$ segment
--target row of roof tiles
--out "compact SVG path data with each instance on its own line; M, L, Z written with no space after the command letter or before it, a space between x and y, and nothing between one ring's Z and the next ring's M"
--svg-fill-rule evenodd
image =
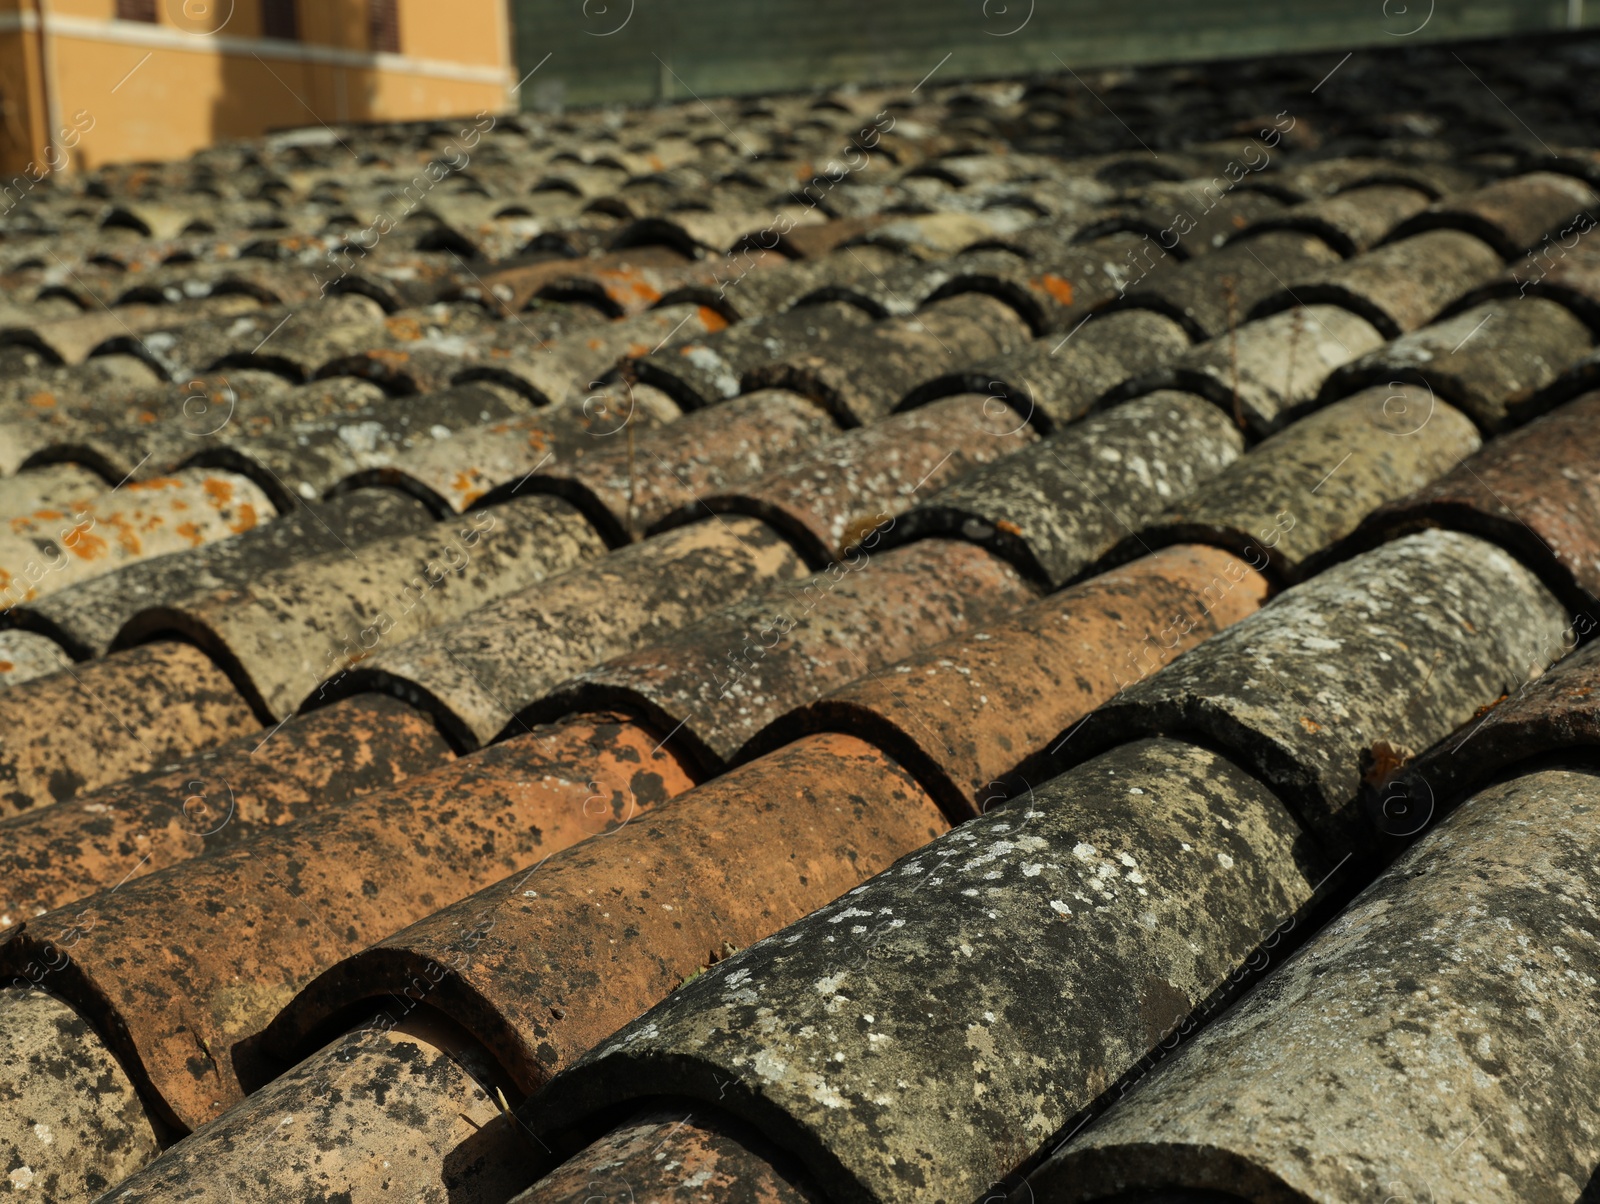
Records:
M1260 949L1351 895L1386 855L1522 750L1582 744L1585 689L1524 684L1568 646L1600 583L1587 360L1592 343L1583 156L1479 188L1514 165L1313 161L1278 169L1282 189L1228 193L1174 240L1161 187L1109 206L1124 156L1052 167L962 156L931 127L894 143L928 214L796 226L838 233L752 257L731 289L684 255L750 231L732 204L708 244L677 215L591 270L543 262L454 277L422 240L361 289L309 304L231 287L190 302L128 295L121 337L70 316L48 284L9 340L17 372L4 420L25 442L5 485L69 529L15 528L31 555L65 563L70 530L129 527L126 474L165 496L191 478L219 512L189 551L164 556L159 534L66 579L42 572L8 613L18 682L4 693L6 943L10 1185L71 1199L132 1176L114 1198L455 1192L503 1200L615 1120L643 1111L532 1190L542 1200L580 1181L854 1198L975 1195L1028 1169L1059 1134L1143 1073L1178 1025L1230 999ZM1219 1145L1187 1108L1229 1079L1194 1048L1192 1084L1139 1097L1039 1169L1025 1189L1077 1199L1135 1186L1346 1191L1261 1145L1249 1123ZM1070 185L1046 222L987 224L978 247L962 188L1032 176ZM1497 757L1408 760L1488 709ZM205 452L185 455L171 428L210 439L214 406L241 418ZM1482 1199L1514 1180L1495 1154L1461 1192ZM1586 1154L1553 1128L1545 1151L1570 1179ZM395 277L461 298L419 308ZM940 118L954 129L981 106L956 92ZM660 1096L696 1100L676 1128L661 1123ZM51 210L63 224L106 220L76 201ZM1265 1100L1297 1081L1292 1066L1255 1088ZM1582 807L1580 774L1546 788ZM1490 1090L1472 1105L1496 1121L1506 1104ZM86 468L117 490L85 497ZM1132 1154L1157 1130L1167 1157Z

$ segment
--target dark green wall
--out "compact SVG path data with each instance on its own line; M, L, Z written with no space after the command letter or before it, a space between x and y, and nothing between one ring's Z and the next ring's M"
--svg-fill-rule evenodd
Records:
M917 81L937 67L937 78L1009 75L1072 66L1253 56L1271 52L1397 44L1406 39L1456 39L1565 28L1583 6L1572 0L1176 0L510 0L521 74L544 62L521 89L524 108L792 90L849 82ZM1589 0L1592 18L1600 18L1600 1Z

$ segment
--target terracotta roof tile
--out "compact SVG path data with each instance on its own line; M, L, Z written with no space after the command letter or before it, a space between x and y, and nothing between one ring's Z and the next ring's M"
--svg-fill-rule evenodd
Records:
M1489 443L1453 470L1409 496L1387 504L1367 518L1349 546L1360 547L1378 538L1431 525L1466 531L1498 542L1534 571L1573 610L1595 605L1600 598L1600 488L1592 470L1597 458L1596 439L1600 439L1600 394L1590 393L1521 428Z
M822 1198L803 1170L788 1156L732 1115L720 1112L648 1109L586 1148L515 1199L516 1204L581 1198L585 1195L631 1192L636 1200L665 1200L680 1190L690 1181L718 1199L736 1191L763 1204L809 1204Z
M1003 460L1037 440L1025 419L1004 405L971 395L948 398L841 435L796 458L790 464L738 488L704 497L672 518L674 522L699 520L702 510L753 515L773 525L791 539L813 567L822 568L913 507L919 494L926 496L979 467Z
M125 623L117 639L125 643L171 634L195 641L225 665L240 689L262 715L280 721L319 693L319 685L365 658L484 605L604 553L604 544L578 511L557 499L533 495L476 515L452 518L415 532L386 537L355 551L340 549L259 576L242 588L195 593L170 604L140 611Z
M106 332L96 347L98 354L125 354L139 357L166 380L185 381L203 372L230 367L257 367L296 383L311 379L319 367L345 350L379 334L384 311L368 298L348 294L327 296L298 307L259 307L251 303L247 312L180 324L173 318L159 327L152 325L132 336L120 330Z
M598 1110L665 1093L728 1109L758 1125L775 1144L797 1152L831 1197L891 1200L976 1198L1136 1063L1165 1032L1221 986L1270 929L1309 900L1326 869L1282 804L1262 784L1219 754L1173 741L1150 739L1107 753L995 813L972 820L772 938L719 964L595 1047L538 1097L528 1116L539 1130L565 1129ZM974 1103L951 1109L952 1092Z
M1106 746L1157 732L1214 741L1285 796L1303 823L1331 848L1347 848L1363 838L1358 798L1365 756L1380 740L1395 748L1426 748L1503 693L1533 663L1548 663L1558 646L1566 615L1533 575L1500 549L1472 537L1450 532L1427 532L1394 542L1328 570L1284 594L1257 614L1216 635L1183 659L1136 683L1087 718L1063 754L1078 759Z
M30 601L144 559L238 535L273 517L276 509L265 493L247 478L231 473L196 468L130 483L77 500L67 509L43 507L11 517L0 532L0 604L7 608Z
M63 1199L106 1190L155 1155L160 1146L130 1082L114 1058L91 1041L91 1029L69 1006L39 991L7 990L0 994L0 1022L7 1037L0 1049L0 1077L13 1092L0 1119L0 1156L8 1165L8 1185L12 1191L36 1193L45 1198Z
M1451 1199L1528 1199L1571 1194L1591 1176L1593 1107L1584 1084L1597 1070L1589 1046L1570 1037L1588 1021L1573 976L1597 972L1586 912L1596 902L1596 782L1592 769L1552 769L1528 774L1481 793L1398 863L1273 976L1029 1179L1040 1200L1106 1199L1138 1188L1252 1190L1258 1185L1327 1198L1353 1198L1433 1183ZM1418 1140L1409 1118L1429 1116L1430 1140ZM1371 1087L1356 1093L1327 1085L1358 1082ZM1515 965L1516 973L1484 973L1484 966ZM1373 1109L1371 1091L1381 1092L1385 1107Z
M708 338L688 340L663 353L647 349L647 353L629 364L639 380L659 388L688 410L738 395L746 372L789 353L807 352L830 346L845 334L872 321L866 311L842 302L830 302L737 324ZM747 282L741 281L737 288L744 289Z
M115 1194L126 1201L245 1193L264 1204L298 1204L323 1192L331 1195L387 1191L399 1183L439 1187L472 1198L506 1200L532 1177L526 1159L538 1152L501 1110L471 1049L459 1049L448 1027L419 1018L383 1031L365 1028L344 1038L245 1099L163 1158L120 1182ZM114 1179L123 1167L96 1168ZM314 1142L304 1140L310 1130L319 1134ZM432 1121L425 1135L418 1126Z
M55 640L35 632L12 629L0 631L0 689L67 668L72 664L72 658Z
M253 317L261 306L252 298L235 294L226 296L164 305L127 305L34 322L30 326L0 329L0 346L15 345L37 350L55 364L78 365L103 344L135 343L164 327L198 319L227 323L241 316Z
M59 590L11 609L9 620L45 633L81 660L106 655L124 624L143 609L173 605L190 595L208 590L245 589L265 574L297 561L340 550L349 551L381 538L429 527L430 514L419 502L388 490L366 490L325 503L307 504L235 536L141 560Z
M504 730L523 731L516 718L523 708L572 674L639 646L771 582L799 578L805 567L784 539L761 521L741 517L707 519L620 550L579 569L552 577L536 589L507 590L498 601L477 607L454 622L392 647L385 646L317 693L319 699L373 689L388 691L429 711L464 748L487 744Z
M1360 184L1327 198L1311 201L1282 212L1258 218L1239 236L1244 237L1253 231L1272 229L1298 230L1316 236L1343 256L1349 258L1378 244L1399 225L1428 207L1430 195L1418 188L1399 183Z
M263 1040L262 1053L290 1062L302 1054L315 1027L360 1003L381 1008L389 988L406 983L429 960L457 967L428 993L431 1005L445 1010L486 1046L522 1092L543 1082L620 1024L732 949L750 944L854 886L946 828L946 821L913 780L870 745L847 735L810 736L712 781L601 840L585 842L385 940L325 973L277 1018ZM466 959L453 954L467 933L475 938ZM591 989L598 976L607 984L603 993Z
M225 675L200 651L183 643L155 643L21 683L0 693L0 720L6 734L0 750L0 806L7 815L52 802L60 802L258 728L257 721Z
M1555 232L1600 203L1600 194L1573 176L1541 171L1497 181L1473 192L1440 200L1406 222L1394 235L1401 238L1427 229L1450 228L1463 230L1491 244L1505 259L1512 259L1538 244L1545 234Z
M1173 264L1159 240L1147 240L1139 258L1130 264L1134 275L1116 305L1152 309L1181 323L1196 341L1217 337L1265 308L1265 304L1290 284L1324 273L1338 274L1345 269L1337 253L1319 238L1295 230L1266 230L1189 261ZM1295 287L1300 304L1328 300ZM1274 303L1271 308L1288 308Z
M1003 781L1038 779L1034 763L1048 761L1055 739L1122 687L1255 611L1267 595L1267 580L1227 553L1202 546L1170 548L1057 593L1045 600L901 660L885 672L862 673L857 681L793 712L762 731L749 748L758 753L778 747L806 731L835 730L867 738L909 769L955 821L985 812L1007 795Z
M1395 338L1432 320L1452 302L1497 274L1503 262L1488 243L1458 230L1442 229L1416 234L1322 269L1307 265L1295 265L1279 274L1272 288L1263 288L1240 312L1256 318L1298 305L1325 304L1342 307L1366 319L1387 338Z
M843 422L852 425L871 423L890 413L911 387L939 372L978 364L1028 342L1032 334L1021 316L1003 301L982 293L965 293L930 303L911 317L885 319L871 326L841 333L824 351L777 357L745 372L740 381L744 389L779 387L800 393L822 403Z
M1180 355L1171 365L1145 381L1197 393L1228 409L1255 438L1264 438L1304 415L1318 403L1319 395L1333 373L1382 345L1383 337L1360 316L1332 305L1309 305L1245 323Z
M93 913L96 922L71 947L53 988L86 1009L160 1104L184 1128L198 1127L240 1099L238 1042L254 1034L316 974L402 927L588 835L618 828L694 784L650 730L604 715L584 716L504 744L393 790L367 794L240 845L177 865L16 926L0 950L0 963L15 974L46 958L77 910ZM230 1057L206 1056L206 1050L233 1050ZM311 922L279 922L288 914Z
M299 501L315 501L349 476L387 468L408 451L452 438L455 432L527 414L525 402L503 390L481 385L464 385L422 395L384 399L368 406L286 426L261 435L243 435L194 454L186 463L204 467L226 468L249 477L283 510L289 510Z
M936 535L968 539L993 549L1039 583L1054 588L1073 578L1125 534L1227 468L1242 451L1242 438L1227 417L1213 404L1190 394L1159 391L1069 426L1047 439L965 475L896 519L886 536L896 542ZM1013 412L988 400L982 416L988 429L1002 428ZM964 404L977 398L951 399Z
M506 475L472 504L488 507L526 492L553 492L574 502L611 542L619 544L638 537L674 511L691 505L700 497L768 473L791 456L805 453L839 432L829 414L806 398L780 390L759 390L650 429L633 415L621 416L630 429L622 432L600 415L591 426L592 439L560 445L515 476Z
M639 714L701 765L718 772L737 757L751 736L785 712L857 677L873 674L917 649L1012 610L1036 596L1007 564L970 545L933 539L889 552L862 553L816 576L752 595L740 604L720 610L644 648L583 672L521 713L526 724L569 712L615 708Z
M284 825L357 797L391 787L451 759L452 752L431 720L394 699L369 693L292 720L273 731L249 733L55 805L39 806L0 822L0 929L170 865L232 846L265 828Z
M1086 415L1094 405L1140 375L1152 372L1190 348L1189 336L1177 322L1145 309L1089 314L1062 339L1040 338L975 367L959 368L924 381L902 398L902 409L955 393L982 393L1003 401L1045 435Z
M1370 385L1399 382L1423 385L1437 396L1462 408L1485 432L1507 430L1548 406L1548 387L1592 350L1593 337L1588 327L1558 302L1538 297L1488 301L1397 339L1338 369L1329 382L1329 392L1344 393Z
M1130 558L1167 543L1202 541L1226 547L1287 581L1314 570L1317 557L1355 529L1360 520L1379 506L1433 481L1477 450L1481 441L1471 421L1453 407L1416 387L1399 385L1368 389L1294 422L1129 534L1111 554L1113 560Z

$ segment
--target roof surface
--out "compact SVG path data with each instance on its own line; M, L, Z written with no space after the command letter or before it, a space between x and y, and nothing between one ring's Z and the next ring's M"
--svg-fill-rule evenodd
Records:
M298 133L56 183L4 217L0 329L0 1191L46 1200L980 1200L1578 1200L1600 1160L1594 982L1600 978L1597 617L1600 600L1600 166L1586 81L1594 42L1429 48L572 114Z

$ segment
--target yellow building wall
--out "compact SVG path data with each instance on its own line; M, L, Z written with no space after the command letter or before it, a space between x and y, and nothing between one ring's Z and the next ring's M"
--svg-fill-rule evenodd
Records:
M374 53L368 45L366 0L299 0L299 41L262 39L259 0L157 0L156 24L114 20L115 0L47 0L40 20L39 0L0 0L0 169L11 174L46 158L47 106L38 65L41 28L45 48L43 76L53 97L56 148L48 157L60 163L64 142L72 142L69 170L113 162L180 158L219 140L297 126L507 112L512 80L503 0L399 0L401 54Z

